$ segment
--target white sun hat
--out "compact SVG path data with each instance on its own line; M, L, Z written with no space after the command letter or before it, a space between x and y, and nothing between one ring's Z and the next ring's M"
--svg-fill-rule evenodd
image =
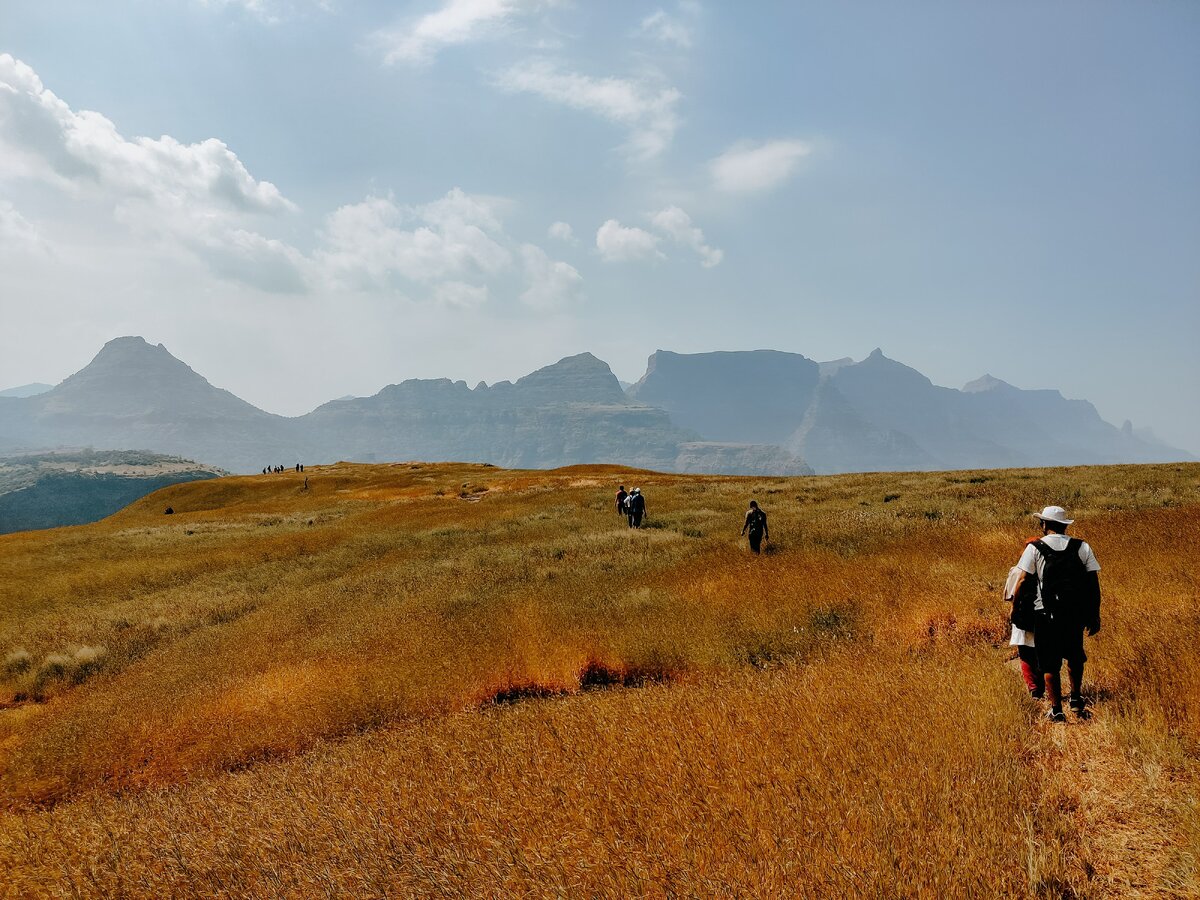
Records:
M1072 524L1074 520L1067 517L1065 509L1059 506L1047 506L1039 513L1034 514L1035 518L1045 521L1049 521L1064 525L1068 525Z

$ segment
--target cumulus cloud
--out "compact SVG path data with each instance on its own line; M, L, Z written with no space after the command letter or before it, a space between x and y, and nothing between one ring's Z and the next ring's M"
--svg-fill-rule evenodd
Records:
M273 282L281 290L294 290L305 278L299 269L293 269L280 279L265 278L253 268L261 262L264 272L278 272L288 259L299 260L299 253L245 229L248 217L277 216L297 209L271 182L255 179L231 150L216 138L187 145L171 137L125 139L110 120L96 111L76 111L46 88L32 68L8 54L0 54L0 178L27 178L43 181L77 198L93 200L111 207L116 220L157 241L172 241L195 252L224 277L239 277L236 273L249 273L257 286Z
M145 200L171 208L182 203L197 204L213 211L251 212L273 214L296 209L271 182L255 180L234 153L221 141L212 138L195 144L183 144L170 137L124 139L110 120L95 111L76 112L44 86L32 68L7 54L0 54L0 146L6 151L0 158L0 175L35 176L72 190L110 190L117 200Z
M707 244L702 230L694 225L689 215L678 206L669 206L654 214L651 218L652 225L680 245L691 248L700 256L701 265L707 269L719 264L723 258L723 251Z
M710 170L716 188L731 192L753 192L766 190L775 187L790 177L801 160L812 152L812 145L805 141L793 139L779 139L756 144L747 142L737 143L724 153L710 161Z
M462 282L465 277L496 275L511 264L511 253L501 242L500 226L489 204L456 188L441 199L422 206L402 207L391 198L371 197L359 203L341 207L329 216L325 227L323 245L317 255L323 270L339 285L359 289L395 288L403 281L427 285L446 280Z
M660 238L640 228L623 226L616 219L609 219L598 229L596 237L596 246L602 258L609 262L634 261L649 259L664 259L664 255L658 248Z
M375 33L375 42L383 48L385 64L428 64L445 47L485 39L503 31L515 21L554 4L555 0L445 0L438 9L393 28Z
M526 284L526 288L520 295L521 302L535 309L546 310L558 309L578 299L583 281L582 277L576 269L565 262L552 260L542 249L532 244L524 244L521 248L521 256Z
M548 101L598 116L628 129L627 151L634 159L647 160L660 155L670 144L680 124L676 108L682 95L675 88L656 85L647 79L630 79L615 77L594 77L563 70L547 60L530 60L509 68L496 77L495 84L503 90L515 93L530 93Z
M549 226L547 233L550 238L572 244L576 243L576 239L571 225L562 221L556 221Z
M691 30L683 21L670 15L660 8L642 20L640 27L641 32L662 43L674 45L683 49L691 48L692 40Z

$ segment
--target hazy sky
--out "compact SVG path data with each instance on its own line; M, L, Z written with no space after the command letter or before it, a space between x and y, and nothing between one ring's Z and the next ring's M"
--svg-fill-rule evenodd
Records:
M1200 2L1178 2L797 3L431 0L409 3L295 0L0 1L0 387L61 379L86 363L106 339L132 333L163 344L211 381L269 410L295 415L339 394L367 394L411 376L500 381L587 349L634 381L652 350L781 349L820 359L884 352L955 388L987 371L1021 387L1052 387L1093 401L1108 420L1152 426L1164 439L1200 452Z

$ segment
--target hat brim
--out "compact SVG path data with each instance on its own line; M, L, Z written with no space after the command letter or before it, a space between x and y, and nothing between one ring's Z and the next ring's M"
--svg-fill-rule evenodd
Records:
M1044 516L1038 513L1035 513L1031 515L1040 521L1053 522L1057 524L1070 525L1076 520L1070 519L1057 519Z

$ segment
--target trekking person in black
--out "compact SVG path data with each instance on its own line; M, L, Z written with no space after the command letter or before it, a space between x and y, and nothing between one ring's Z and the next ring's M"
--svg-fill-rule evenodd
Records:
M1046 717L1053 722L1066 721L1062 706L1061 669L1063 661L1067 663L1070 686L1069 707L1080 718L1087 718L1086 706L1081 690L1086 655L1083 646L1084 630L1090 637L1100 631L1100 591L1098 575L1100 567L1090 546L1079 538L1069 538L1065 532L1072 521L1061 506L1048 506L1035 516L1041 523L1043 537L1027 545L1018 563L1021 573L1014 590L1014 604L1036 584L1036 596L1033 606L1033 627L1038 666L1043 674L1046 694L1052 706Z
M626 516L627 512L625 508L625 502L627 497L629 496L624 485L620 485L616 495L616 509L619 516Z
M646 505L644 497L639 488L634 487L625 500L629 527L634 528L640 528L644 516L646 511Z
M750 500L741 535L745 535L749 530L749 545L752 552L756 554L760 553L761 542L765 539L769 539L769 533L766 514L759 507L755 500Z

